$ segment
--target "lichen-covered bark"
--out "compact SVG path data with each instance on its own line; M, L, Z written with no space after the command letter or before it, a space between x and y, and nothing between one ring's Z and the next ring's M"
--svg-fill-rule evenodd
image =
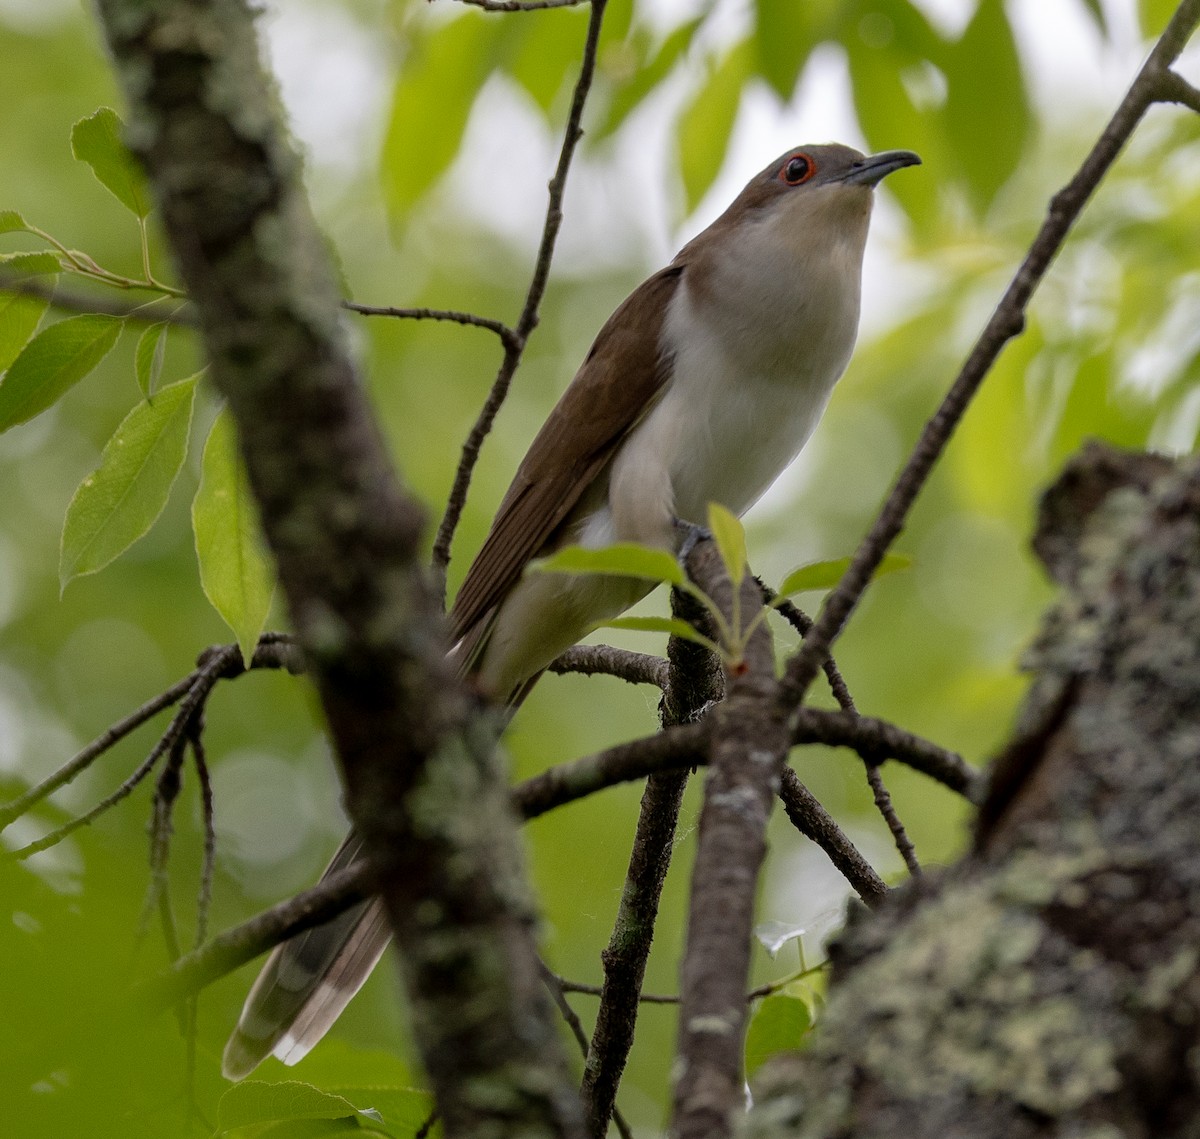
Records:
M708 773L692 878L686 948L681 973L680 1012L671 1133L679 1139L718 1139L731 1133L743 1102L743 1052L747 1011L746 1001L757 878L766 849L766 826L777 795L789 741L785 712L778 701L771 639L764 621L750 637L729 680L727 698L713 709ZM688 560L689 573L729 618L732 611L733 589L712 543L700 545ZM740 612L743 629L762 605L762 594L756 582L747 575L740 586Z
M298 162L282 128L273 92L261 68L250 12L243 0L99 0L98 10L132 111L129 142L146 162L179 267L197 312L214 382L234 412L248 471L297 632L317 686L345 776L349 809L374 861L403 959L415 1034L432 1081L448 1135L572 1135L581 1116L538 975L532 937L534 916L507 794L492 759L492 735L445 664L439 607L417 564L424 513L398 484L340 332L336 286L300 185Z
M872 916L860 915L840 942L827 1016L809 1052L773 1065L760 1084L748 1130L760 1137L994 1137L1094 1136L1159 1139L1200 1134L1200 763L1200 463L1126 455L1093 445L1078 459L1044 501L1037 547L1065 590L1029 657L1036 678L1014 741L998 763L974 853L932 886L913 888Z

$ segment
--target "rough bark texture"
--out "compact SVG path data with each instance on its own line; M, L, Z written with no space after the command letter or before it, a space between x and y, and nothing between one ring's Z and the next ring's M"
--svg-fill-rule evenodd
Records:
M709 766L692 882L686 950L682 968L679 1037L672 1133L682 1139L716 1139L730 1133L743 1101L742 1057L747 1009L746 998L757 878L766 849L766 824L780 788L781 773L788 749L786 714L777 696L771 638L764 621L757 627L729 681L727 698L709 713L713 719ZM712 543L704 543L692 554L687 566L693 578L728 616L734 591ZM741 582L740 610L743 629L761 607L762 595L753 578Z
M309 663L344 772L349 810L371 853L402 954L414 1029L449 1135L562 1135L576 1132L581 1118L532 951L533 909L522 871L519 842L503 781L493 767L491 733L447 668L438 605L417 564L424 513L398 484L341 336L336 287L300 185L299 165L280 122L275 97L261 67L250 13L242 0L100 0L99 11L132 111L130 142L148 166L167 232L196 310L214 381L234 413L251 482L297 632Z
M656 924L660 899L672 854L681 804L689 773L686 769L651 774L641 801L633 848L612 937L601 956L605 976L594 1030L586 1061L581 1094L589 1132L596 1139L605 1135L616 1100L617 1090L634 1038L641 991ZM667 681L659 707L663 729L697 721L724 693L724 674L717 656L701 645L674 636L669 640ZM715 636L711 616L688 593L672 591L672 614L695 625L711 639Z
M1037 547L1065 591L1029 657L1035 680L1014 741L995 767L991 797L983 807L976 851L939 881L907 892L873 915L860 914L838 946L827 1016L809 1052L773 1065L760 1082L748 1130L762 1137L998 1137L1095 1136L1155 1139L1200 1135L1200 696L1200 461L1172 463L1092 446L1077 459L1044 501Z

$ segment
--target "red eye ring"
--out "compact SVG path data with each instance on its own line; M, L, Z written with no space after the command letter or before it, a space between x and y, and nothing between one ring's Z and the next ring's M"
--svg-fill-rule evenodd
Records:
M798 153L789 157L781 169L779 175L779 179L788 185L797 186L807 182L817 173L817 166L814 160L808 154Z

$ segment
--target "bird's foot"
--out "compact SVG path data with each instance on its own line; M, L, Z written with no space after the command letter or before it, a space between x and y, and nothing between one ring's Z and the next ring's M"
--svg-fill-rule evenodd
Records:
M685 562L691 553L700 542L713 538L712 533L706 528L694 523L675 517L671 520L675 529L684 535L678 550L678 557L681 562Z

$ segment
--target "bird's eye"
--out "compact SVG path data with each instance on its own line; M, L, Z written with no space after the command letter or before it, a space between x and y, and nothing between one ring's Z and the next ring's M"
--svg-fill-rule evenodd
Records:
M795 186L800 185L810 180L816 172L816 164L807 154L798 154L789 158L785 165L780 172L780 178L789 185Z

